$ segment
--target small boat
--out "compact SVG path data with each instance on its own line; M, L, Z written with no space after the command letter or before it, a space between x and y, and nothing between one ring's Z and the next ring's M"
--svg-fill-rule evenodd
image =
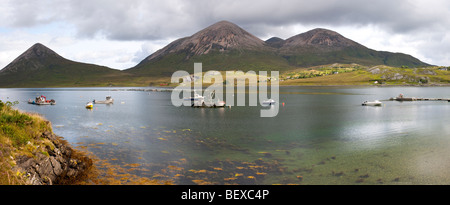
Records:
M209 98L202 96L198 94L194 91L194 97L185 97L184 100L187 101L191 101L191 107L200 108L212 108L225 107L226 102L219 99L214 99L215 95L215 91L211 92Z
M214 103L214 107L225 107L225 103L226 105L225 101L221 101L219 100L218 102Z
M111 96L107 96L105 101L100 101L94 100L93 103L96 104L112 104L114 103L114 99L111 98Z
M269 100L265 100L261 103L266 106L269 105L273 105L277 102L276 101L272 99L267 99Z
M362 105L363 106L382 106L382 102L381 102L377 100L375 101L369 101L371 102L367 101L363 102Z
M88 109L92 109L93 107L93 103L92 102L88 102L85 107Z
M36 98L34 101L30 99L28 101L29 104L42 105L55 105L56 103L57 102L53 99L49 100L47 100L45 96L42 95L37 97Z
M185 97L184 100L189 101L198 101L206 99L204 98L205 97L200 95L196 93L195 93L194 96L195 97Z

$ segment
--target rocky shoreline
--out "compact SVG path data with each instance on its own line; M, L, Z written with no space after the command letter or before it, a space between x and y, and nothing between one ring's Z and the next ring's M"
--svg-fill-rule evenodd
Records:
M49 139L45 142L35 146L45 146L44 151L35 152L32 156L24 155L17 155L14 160L16 165L12 168L14 172L23 179L26 185L54 185L73 184L87 178L87 174L93 165L92 160L78 151L73 149L67 142L60 137L48 131L41 134L41 139Z

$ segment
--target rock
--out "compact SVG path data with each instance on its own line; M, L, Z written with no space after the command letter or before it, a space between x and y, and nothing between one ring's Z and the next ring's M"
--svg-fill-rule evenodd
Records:
M50 161L53 168L53 173L57 176L61 175L62 171L63 173L62 167L60 162L55 159L55 157L50 157Z
M392 76L391 80L399 80L404 78L404 76L398 73L395 73L393 77Z
M42 137L49 139L53 144L53 146L44 146L48 154L49 155L42 154L41 152L33 153L36 155L32 157L24 155L16 157L16 166L12 169L16 172L20 173L25 178L26 184L35 185L41 185L45 184L49 185L56 184L67 184L76 181L88 171L92 164L92 160L82 155L74 155L74 150L66 143L59 139L59 137L49 132L42 133ZM53 151L50 147L54 147Z
M426 69L420 72L419 73L419 74L432 75L436 75L436 73L435 72L431 70Z
M53 170L53 166L52 166L50 158L47 158L42 161L41 161L37 164L37 168L36 170L39 175L43 180L50 179L51 182L56 181L57 176L55 174Z
M379 68L373 68L375 69L370 69L369 72L371 72L373 74L380 74L381 73Z

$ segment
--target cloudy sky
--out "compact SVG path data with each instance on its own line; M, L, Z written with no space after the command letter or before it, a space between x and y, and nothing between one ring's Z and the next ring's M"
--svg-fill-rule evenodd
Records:
M176 39L190 35L210 25L222 20L231 21L263 40L276 36L285 39L297 34L319 27L333 30L372 49L410 54L429 64L450 66L450 36L447 32L450 28L450 1L418 0L380 0L376 1L354 0L318 0L312 1L298 0L91 0L0 0L0 70L35 43L40 42L66 58L77 61L103 65L118 69L126 69L134 66L147 56Z

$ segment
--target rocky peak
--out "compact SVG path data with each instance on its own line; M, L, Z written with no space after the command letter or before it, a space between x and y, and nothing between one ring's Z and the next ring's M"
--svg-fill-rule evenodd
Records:
M187 53L187 59L195 55L202 55L207 54L213 51L225 52L225 51L233 49L257 50L265 47L265 42L232 23L227 21L220 21L192 35L192 36L176 40L167 46L151 55L147 60L150 60L169 53L184 51Z
M266 44L270 46L275 48L279 48L282 47L285 42L286 41L278 37L273 37L265 41Z
M338 48L354 46L359 46L361 45L351 40L344 37L338 33L327 29L317 28L301 34L292 37L286 40L285 45L289 47L296 46L308 46L319 47Z
M36 43L16 59L24 58L26 59L35 58L39 58L56 57L60 57L57 53L40 43Z
M52 50L42 44L38 43L36 43L19 56L9 64L3 69L0 72L0 73L13 72L17 72L25 68L28 70L36 70L40 68L44 63L50 59L61 58L63 58L62 57Z

